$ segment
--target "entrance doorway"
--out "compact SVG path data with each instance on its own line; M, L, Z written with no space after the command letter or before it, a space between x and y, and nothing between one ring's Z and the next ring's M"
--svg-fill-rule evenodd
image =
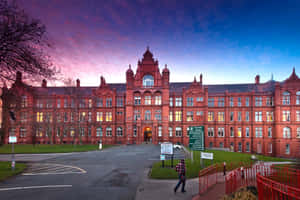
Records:
M152 131L150 127L145 127L143 133L144 131L144 142L152 142Z

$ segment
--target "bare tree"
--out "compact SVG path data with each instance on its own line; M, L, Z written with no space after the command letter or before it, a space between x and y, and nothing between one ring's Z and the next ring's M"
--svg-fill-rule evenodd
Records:
M50 61L50 57L45 52L45 48L51 47L50 43L46 35L46 28L39 20L30 18L22 9L20 9L14 1L0 0L0 65L1 69L0 76L0 81L5 81L10 82L14 80L16 70L17 71L23 72L24 75L32 80L36 80L38 78L45 78L52 79L58 72Z

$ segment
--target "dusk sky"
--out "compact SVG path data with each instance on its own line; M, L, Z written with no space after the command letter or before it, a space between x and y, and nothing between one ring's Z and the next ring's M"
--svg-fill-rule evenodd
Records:
M79 78L83 86L97 86L100 82L100 75L104 75L107 83L125 83L125 73L130 63L136 71L138 59L142 58L147 46L158 61L161 71L166 63L170 70L170 76L171 82L177 82L192 81L196 75L198 82L200 73L203 73L203 84L254 83L254 76L259 73L262 82L270 80L272 72L276 81L281 81L287 78L292 72L293 65L296 69L296 73L300 73L300 1L296 0L273 1L255 0L244 1L240 0L233 1L227 0L198 0L194 1L174 0L138 0L134 1L118 0L17 0L18 4L30 15L41 20L46 25L49 37L55 48L49 52L55 64L61 68L66 77Z

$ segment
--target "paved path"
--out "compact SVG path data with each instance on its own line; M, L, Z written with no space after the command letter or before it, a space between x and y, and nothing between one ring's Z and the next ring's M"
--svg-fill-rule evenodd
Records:
M36 162L45 160L55 158L62 156L70 155L74 154L78 154L77 152L75 153L59 153L41 154L15 154L15 159L16 161L27 162ZM12 159L12 155L10 154L0 154L0 161L11 161Z

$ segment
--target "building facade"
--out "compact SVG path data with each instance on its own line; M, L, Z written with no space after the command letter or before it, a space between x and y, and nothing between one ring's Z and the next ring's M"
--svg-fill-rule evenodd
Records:
M16 135L19 143L86 143L97 144L100 140L105 144L139 144L145 142L151 142L155 144L168 141L175 143L179 142L188 145L189 139L189 127L194 126L205 126L205 147L228 148L232 151L254 153L284 157L300 157L300 80L294 69L290 77L282 82L271 81L260 83L259 76L255 76L255 82L251 84L205 85L201 74L199 83L195 77L193 82L182 82L170 83L169 79L170 75L169 69L165 66L161 73L158 65L158 61L153 59L152 53L147 49L141 61L138 62L135 74L130 65L126 72L126 83L116 84L107 84L102 76L98 87L81 87L78 78L75 86L57 87L47 87L47 81L43 80L41 87L35 87L25 84L22 80L22 74L17 72L16 81L10 89L4 86L2 95L3 105L3 130L5 134L4 142L8 144L8 135ZM13 111L16 121L10 117Z

